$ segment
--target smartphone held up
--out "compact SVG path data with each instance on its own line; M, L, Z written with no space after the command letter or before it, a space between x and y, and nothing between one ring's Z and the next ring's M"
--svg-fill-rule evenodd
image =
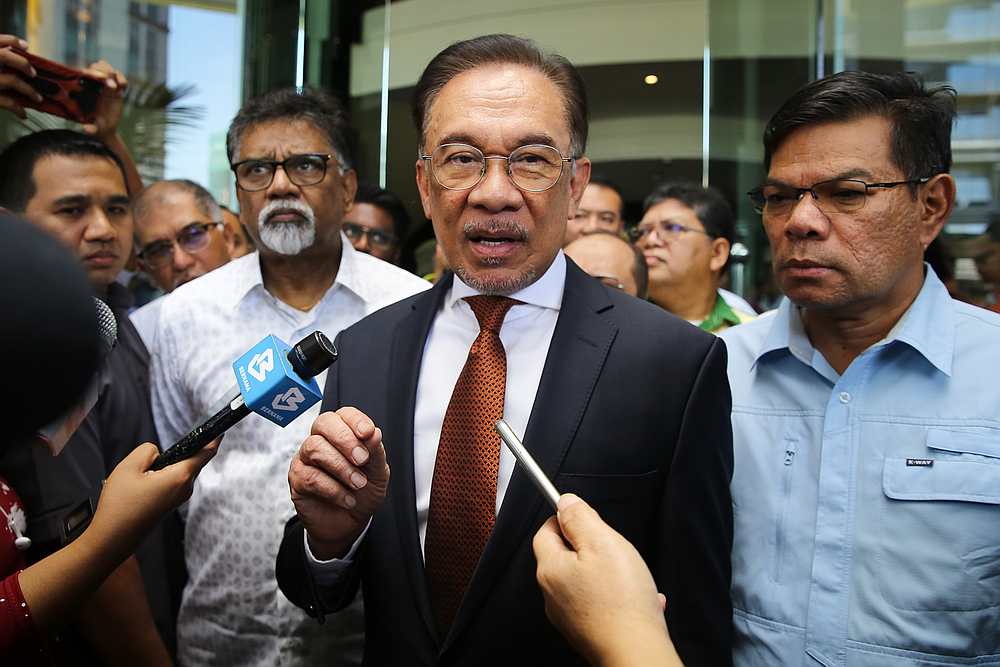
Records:
M95 119L102 83L82 71L41 57L17 47L11 47L12 52L26 59L35 70L36 76L30 77L19 71L12 69L8 70L25 81L41 95L42 101L37 101L14 91L8 91L7 94L23 107L31 108L83 124L93 123Z

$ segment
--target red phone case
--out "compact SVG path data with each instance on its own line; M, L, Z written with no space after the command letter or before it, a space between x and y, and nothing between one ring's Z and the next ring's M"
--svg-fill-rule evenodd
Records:
M37 76L30 78L15 70L7 70L23 78L44 97L40 103L9 90L5 93L24 107L31 108L80 123L93 123L96 117L97 102L102 88L101 83L84 75L81 71L13 47L12 51L27 59L36 70Z

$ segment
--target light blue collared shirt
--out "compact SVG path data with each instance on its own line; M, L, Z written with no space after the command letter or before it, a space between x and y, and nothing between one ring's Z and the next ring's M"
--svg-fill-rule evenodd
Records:
M1000 315L953 300L928 266L921 293L886 338L866 350L839 376L807 337L797 308L786 299L775 312L722 333L729 352L729 378L732 389L735 471L731 487L734 505L733 592L736 666L831 666L1000 665Z

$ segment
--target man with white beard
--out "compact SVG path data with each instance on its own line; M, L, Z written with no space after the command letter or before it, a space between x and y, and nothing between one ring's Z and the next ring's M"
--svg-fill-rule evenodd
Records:
M162 306L152 368L153 412L164 448L187 433L234 383L231 362L269 333L291 343L318 329L332 337L373 311L429 287L426 282L390 264L356 251L341 233L341 219L352 206L357 183L352 160L349 121L342 104L324 92L310 89L273 91L248 102L233 120L227 136L228 155L236 180L241 219L259 249L171 292ZM228 431L214 463L203 471L185 512L185 557L189 575L178 619L178 659L182 665L244 666L360 664L363 639L361 606L320 626L284 598L275 583L274 564L285 522L295 513L287 490L288 465L319 411L319 404L284 428L251 416ZM326 373L316 378L323 387Z

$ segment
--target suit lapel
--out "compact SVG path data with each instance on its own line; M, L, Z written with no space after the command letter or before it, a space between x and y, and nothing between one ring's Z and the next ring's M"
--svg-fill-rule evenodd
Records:
M432 323L451 284L451 278L445 278L413 303L411 312L401 321L393 336L388 380L387 409L401 418L387 421L392 426L384 434L392 480L396 487L390 495L401 547L400 557L412 585L417 606L431 636L438 636L430 606L418 533L415 498L413 429L416 393L424 346Z
M612 306L601 284L585 274L567 259L567 276L563 300L523 441L550 479L555 477L572 443L617 332L617 328L598 313ZM544 500L529 478L516 466L509 484L491 536L445 644L445 650L475 615L517 549L533 537L534 518L542 507Z

